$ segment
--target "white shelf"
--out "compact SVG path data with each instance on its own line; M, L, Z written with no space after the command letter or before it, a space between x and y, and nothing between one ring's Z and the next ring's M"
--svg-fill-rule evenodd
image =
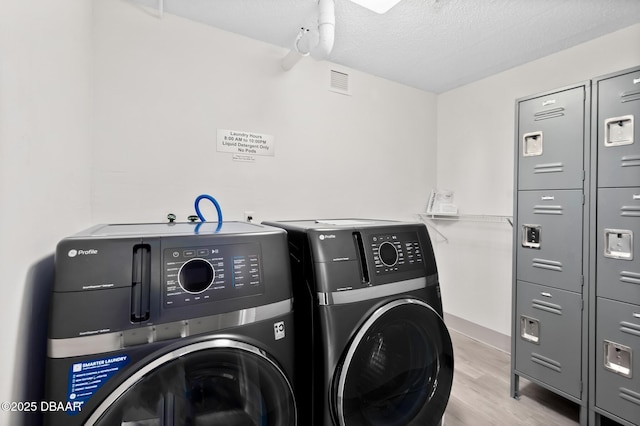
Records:
M492 215L457 214L455 215L436 215L423 213L419 213L418 215L422 221L436 232L439 236L443 238L445 242L448 242L448 238L431 222L436 221L465 222L487 223L507 223L513 227L513 220L512 216Z
M488 222L491 223L508 223L512 225L512 216L492 215L478 215L468 214L446 215L440 215L424 214L422 213L418 215L424 219L431 220L454 221Z

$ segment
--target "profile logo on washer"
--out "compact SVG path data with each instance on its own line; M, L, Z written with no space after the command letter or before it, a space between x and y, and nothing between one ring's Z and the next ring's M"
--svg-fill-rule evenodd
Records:
M337 237L333 234L325 234L327 235L321 234L319 237L320 240L323 241L326 239L334 239Z
M97 255L99 250L95 249L91 249L85 250L79 249L81 250L71 249L68 253L68 257L73 258L77 256L90 255Z

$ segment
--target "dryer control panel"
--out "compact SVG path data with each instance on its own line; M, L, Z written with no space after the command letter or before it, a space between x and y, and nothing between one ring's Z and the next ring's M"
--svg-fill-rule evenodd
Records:
M256 243L242 244L165 248L163 255L164 276L163 283L163 302L165 307L175 307L260 294L262 293L261 276L261 258L260 245Z
M374 234L369 236L369 244L373 254L375 275L380 275L423 268L423 257L417 233L413 232L400 232L398 233L386 233Z

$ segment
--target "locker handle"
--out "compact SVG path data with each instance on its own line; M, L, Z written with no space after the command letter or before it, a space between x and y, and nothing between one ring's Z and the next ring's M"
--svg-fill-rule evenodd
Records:
M633 196L633 200L640 200L640 194L634 194Z
M553 298L551 297L554 297L550 294L552 293L547 292L541 292L540 294L545 297Z
M631 315L635 318L640 318L640 313L637 313L635 312Z

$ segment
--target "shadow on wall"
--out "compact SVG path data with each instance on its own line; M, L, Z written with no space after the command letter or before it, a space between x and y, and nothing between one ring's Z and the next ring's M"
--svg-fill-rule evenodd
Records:
M12 412L11 424L25 426L42 425L42 414L39 409L44 396L47 335L49 304L54 278L54 255L51 254L31 266L27 274L21 311L19 322L18 341L16 349L16 357L14 379L14 401L35 401L38 405L38 410L34 412Z

